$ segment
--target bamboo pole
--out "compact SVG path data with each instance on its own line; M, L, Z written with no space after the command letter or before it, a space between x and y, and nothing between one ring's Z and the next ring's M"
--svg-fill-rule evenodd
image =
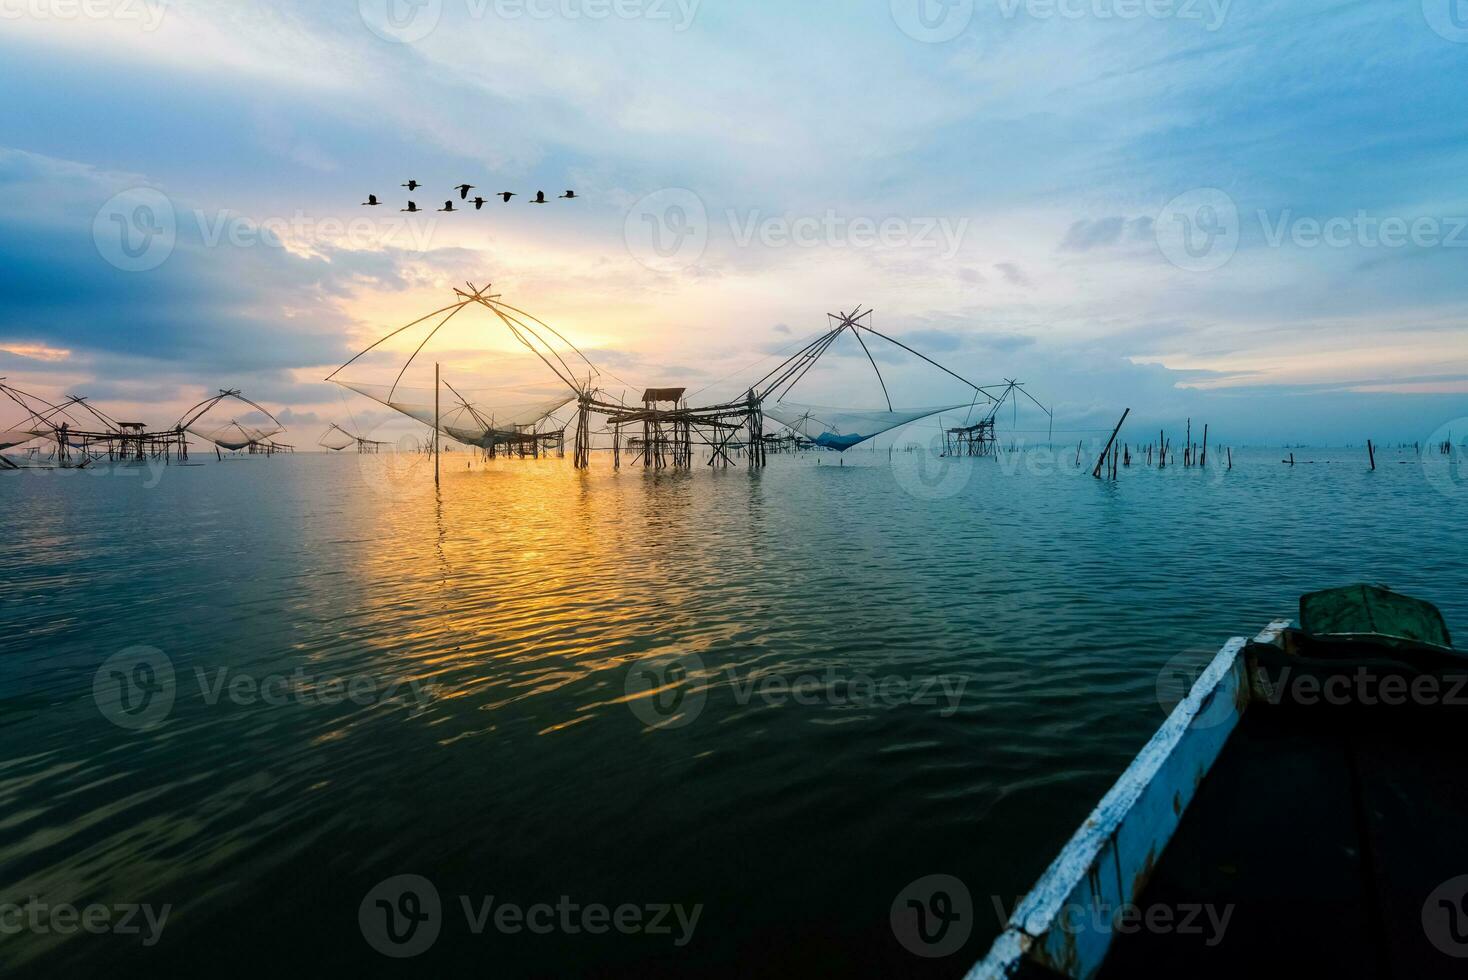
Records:
M1106 461L1108 455L1111 451L1115 443L1116 438L1130 411L1129 406L1124 412L1121 418L1118 422L1109 439L1104 450L1093 471L1093 477L1099 479L1103 462Z
M440 445L439 440L440 406L439 392L440 384L440 364L435 362L435 405L434 428L434 470L435 484L439 485L440 471Z
M1209 425L1205 422L1202 450L1200 460L1200 465L1206 467L1208 436Z
M1368 438L1367 443L1371 471L1375 471L1376 467L1374 456L1374 447L1372 441Z

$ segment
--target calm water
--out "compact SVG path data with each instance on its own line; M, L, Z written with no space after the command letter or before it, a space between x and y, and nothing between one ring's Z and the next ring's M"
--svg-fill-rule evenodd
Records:
M524 975L790 972L961 976L1000 929L994 906L1024 892L1161 719L1158 670L1178 655L1201 663L1224 639L1293 612L1299 592L1359 580L1380 581L1438 603L1457 632L1468 630L1468 574L1459 533L1468 501L1434 489L1416 463L1389 451L1374 474L1355 450L1296 452L1328 463L1282 468L1278 450L1237 454L1232 473L1127 469L1115 485L1040 464L876 454L774 459L766 472L573 471L568 460L474 465L449 455L437 495L422 457L264 457L147 473L0 474L0 903L97 906L116 924L129 902L170 911L153 945L142 913L137 936L25 927L0 936L0 968L52 975L65 968L257 974L263 969ZM951 956L918 958L895 938L888 915L903 888L932 873L957 876L972 894L971 935ZM647 926L661 904L699 915L689 929L669 911L656 932L612 928L573 911L548 934L471 927L490 895L498 907L631 905ZM413 914L387 878L427 878L440 900L436 939L416 959L385 959L358 915Z

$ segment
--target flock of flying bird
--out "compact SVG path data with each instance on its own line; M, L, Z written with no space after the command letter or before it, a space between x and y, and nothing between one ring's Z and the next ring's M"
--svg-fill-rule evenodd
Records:
M464 183L453 188L459 192L461 201L469 202L468 191L476 189L474 185ZM438 211L448 213L456 212L463 209L454 207L453 201L449 198ZM497 196L507 205L512 197L519 196L516 192L504 191L491 196ZM549 204L544 191L537 191L531 204ZM399 210L410 213L418 213L422 211L413 200L408 200L408 207ZM361 206L381 206L376 194L369 194L367 200ZM403 185L411 193L424 185L411 179ZM479 195L472 199L475 210L481 210L487 199ZM557 199L574 200L579 198L574 190L568 190Z

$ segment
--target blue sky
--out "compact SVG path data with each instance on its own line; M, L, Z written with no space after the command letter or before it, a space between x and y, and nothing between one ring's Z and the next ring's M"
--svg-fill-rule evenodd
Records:
M382 0L290 6L265 0L0 0L0 269L0 374L43 393L86 393L120 414L165 423L208 390L229 384L282 409L301 445L345 413L342 396L319 379L379 334L439 305L456 283L491 279L509 300L558 325L627 382L714 385L857 303L876 309L876 323L981 382L1022 376L1067 428L1101 427L1128 406L1147 428L1207 418L1229 442L1417 440L1468 409L1468 0L1249 3L1214 0L873 0L795 4L720 0ZM407 178L425 183L417 203L435 209L463 179L488 192L578 189L581 201L404 219ZM447 339L438 356L489 382L528 381L533 370L479 323ZM112 241L143 201L169 229L167 256L143 269ZM930 405L943 381L894 360L894 400ZM836 358L824 383L832 398L869 396L867 379L844 388L854 357ZM400 4L401 28L384 27L387 3ZM386 207L358 207L373 192Z

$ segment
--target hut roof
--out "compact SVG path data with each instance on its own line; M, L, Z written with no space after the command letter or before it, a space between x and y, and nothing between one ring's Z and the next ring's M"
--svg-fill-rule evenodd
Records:
M671 387L667 388L647 388L642 397L643 402L659 402L663 401L674 402L681 401L686 391L686 387Z

